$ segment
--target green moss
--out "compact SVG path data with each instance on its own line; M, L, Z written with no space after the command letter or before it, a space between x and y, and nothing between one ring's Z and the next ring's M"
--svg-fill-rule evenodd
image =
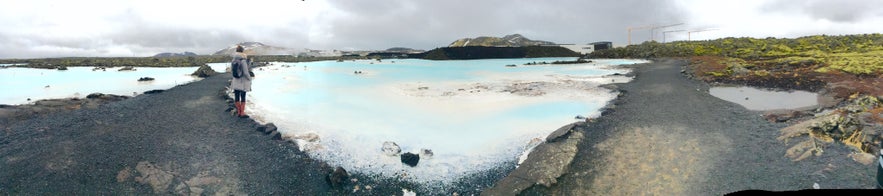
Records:
M766 70L759 70L757 71L753 71L754 75L764 77L770 75L770 72Z
M707 75L710 75L716 77L722 77L729 76L729 74L725 72L714 71L712 72L706 72Z

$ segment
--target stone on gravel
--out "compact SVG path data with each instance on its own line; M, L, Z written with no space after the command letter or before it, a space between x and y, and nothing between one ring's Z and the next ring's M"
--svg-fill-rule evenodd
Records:
M140 183L150 185L153 189L155 193L164 193L166 192L174 177L171 173L160 169L157 166L146 161L142 161L137 164L136 169L139 172L140 176L136 177L135 180Z
M870 165L874 163L876 159L876 158L873 154L865 153L856 153L848 155L851 159L859 163L866 165Z
M261 126L258 127L257 130L258 131L265 134L269 134L272 132L277 130L277 127L272 123L268 123L268 124Z
M409 166L414 167L418 164L420 159L419 155L408 152L401 155L401 162Z
M337 188L343 187L344 184L348 181L349 175L346 170L341 167L336 167L333 172L329 173L327 177L327 181L332 187Z
M554 142L556 141L563 136L565 136L570 133L570 131L578 124L574 123L573 123L566 125L559 128L555 131L548 135L546 139L547 142Z
M208 77L212 75L215 75L217 72L212 69L211 67L206 64L203 64L193 73L190 75L195 76L202 78Z
M118 172L116 179L117 179L117 182L124 182L128 180L131 176L133 174L131 174L132 172L130 167L127 167L122 170Z
M401 153L401 149L396 143L389 141L383 143L382 149L381 149L384 154L388 156L395 156Z
M271 135L271 139L276 140L282 140L281 132L280 134L279 132L274 130L275 131L273 131L268 135Z

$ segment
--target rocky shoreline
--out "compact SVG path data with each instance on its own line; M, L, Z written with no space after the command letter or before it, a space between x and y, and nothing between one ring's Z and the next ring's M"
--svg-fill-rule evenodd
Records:
M97 93L92 93L83 98L52 99L40 100L36 101L31 104L15 105L6 105L0 104L0 129L5 129L5 125L10 124L15 121L19 121L39 116L45 116L49 114L65 111L84 109L94 109L101 105L113 102L125 100L132 97L126 96Z

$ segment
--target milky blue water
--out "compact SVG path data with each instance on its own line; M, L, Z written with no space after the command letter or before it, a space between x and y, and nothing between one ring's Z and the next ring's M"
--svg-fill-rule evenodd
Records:
M574 58L541 58L536 59L504 59L437 61L407 59L375 61L369 60L339 62L279 63L257 69L253 89L249 94L248 113L263 123L275 123L287 138L303 138L308 135L318 135L318 141L297 140L300 148L314 157L345 168L351 172L392 177L425 184L447 185L457 179L512 162L559 127L576 121L575 116L598 117L600 108L616 96L598 85L627 82L632 78L611 75L630 72L616 65L647 62L639 60L597 60L588 64L524 66L529 62L549 62ZM172 68L150 68L138 67L136 71L120 71L116 68L93 72L91 67L70 67L67 71L21 68L0 68L0 84L7 92L0 95L0 104L26 104L29 97L33 100L56 98L82 97L95 92L125 95L139 94L146 90L165 89L199 79L188 75L198 67ZM398 156L385 156L380 149L384 141L396 142L406 152L418 153L422 148L432 150L434 154L431 158L423 155L417 167L409 167L402 164ZM229 63L209 64L217 71L224 71ZM137 82L139 77L154 77L152 82Z
M22 68L9 67L0 69L0 86L3 86L4 93L0 93L0 104L7 104L12 105L25 104L42 99L71 98L82 98L92 93L101 93L131 96L155 89L167 89L177 85L183 84L198 80L199 78L190 76L198 67L162 68L136 67L136 71L116 71L121 68L108 68L104 71L99 70L93 71L93 67L70 67L66 70ZM223 72L225 64L212 64L213 69ZM136 80L142 77L153 77L155 81L140 82Z
M390 176L407 173L405 180L441 184L513 161L527 149L559 127L577 121L573 118L578 115L591 117L599 115L599 109L616 96L597 85L615 82L628 82L630 78L610 75L617 73L623 74L629 71L615 65L646 62L638 60L599 60L586 64L524 66L529 62L550 62L558 60L575 60L575 58L540 58L536 59L504 59L437 61L406 59L376 61L366 60L340 62L278 63L257 70L252 90L249 94L249 113L259 121L275 123L286 137L298 138L312 134L320 136L318 141L297 140L301 148L315 157L345 168L351 172ZM403 166L398 157L383 155L380 149L384 141L392 141L401 146L403 151L417 153L422 149L430 149L435 153L432 157L422 157L417 167ZM512 93L514 86L521 86L529 90Z

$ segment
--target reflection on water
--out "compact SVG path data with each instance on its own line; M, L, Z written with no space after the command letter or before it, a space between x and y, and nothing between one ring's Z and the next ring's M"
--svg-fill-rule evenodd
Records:
M764 110L787 109L796 109L818 105L817 94L815 93L804 91L773 91L748 87L712 87L709 91L710 94L721 99L739 104L750 110Z

